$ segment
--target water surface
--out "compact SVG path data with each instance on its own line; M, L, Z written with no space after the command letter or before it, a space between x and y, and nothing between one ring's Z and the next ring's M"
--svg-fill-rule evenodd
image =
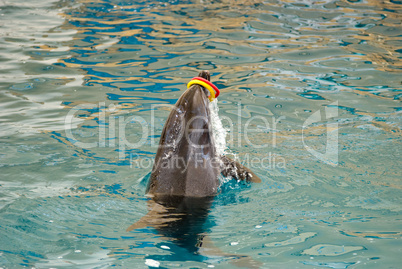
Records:
M206 68L221 91L218 102L220 119L227 130L226 151L247 163L263 180L262 184L246 185L228 182L222 186L222 193L215 199L206 223L209 237L223 252L250 256L263 264L262 268L396 268L400 261L401 243L401 101L402 6L400 1L349 1L343 0L305 1L36 1L6 1L0 2L0 101L1 120L0 139L0 266L4 268L20 268L24 266L39 268L106 268L114 266L125 268L146 268L148 257L159 257L160 266L168 268L232 268L227 259L212 257L196 258L184 249L177 248L151 228L130 232L124 230L147 213L144 178L149 174L159 137L170 108L185 89L187 81Z

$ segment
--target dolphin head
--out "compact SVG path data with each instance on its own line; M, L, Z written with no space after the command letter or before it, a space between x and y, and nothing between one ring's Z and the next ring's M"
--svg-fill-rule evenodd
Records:
M153 169L147 190L148 194L159 195L170 195L202 197L215 195L219 184L218 175L220 172L220 163L216 151L214 139L212 133L211 118L209 106L208 91L203 87L199 85L193 85L185 91L179 99L170 113L161 135L159 147L157 152ZM198 76L210 81L210 76L208 71L201 71Z
M199 85L193 85L184 92L180 98L179 98L166 123L162 134L163 142L161 138L160 146L165 147L171 146L172 150L175 150L176 145L186 146L186 149L191 151L195 148L203 148L204 150L215 151L214 143L212 135L211 124L210 112L208 94L210 93L205 88ZM210 79L209 71L201 71L199 76L209 81Z

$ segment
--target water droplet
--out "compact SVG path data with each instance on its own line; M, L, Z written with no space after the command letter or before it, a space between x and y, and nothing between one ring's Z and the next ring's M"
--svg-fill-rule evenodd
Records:
M276 104L275 107L278 108L282 108L282 105L280 104Z
M160 263L160 262L150 259L146 259L145 262L146 265L152 267L159 267Z
M116 110L116 106L114 104L110 104L108 109L110 113L111 112L114 112Z

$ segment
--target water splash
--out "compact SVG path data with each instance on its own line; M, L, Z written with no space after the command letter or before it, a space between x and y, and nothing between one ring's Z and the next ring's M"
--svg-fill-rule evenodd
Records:
M217 99L216 99L211 102L209 106L211 114L212 131L215 142L217 152L218 156L223 155L226 151L227 147L226 144L226 140L227 130L224 128L218 113L219 109Z

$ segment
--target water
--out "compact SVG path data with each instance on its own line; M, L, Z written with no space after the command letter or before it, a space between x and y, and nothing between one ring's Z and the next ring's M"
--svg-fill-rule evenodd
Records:
M221 90L218 102L220 119L227 132L225 150L245 163L262 178L263 183L250 185L231 182L224 184L209 213L205 229L211 241L223 252L248 256L262 264L261 268L397 268L400 261L401 246L401 155L401 16L402 6L400 1L196 1L39 1L3 0L0 4L1 117L0 142L0 267L5 268L106 268L114 266L125 268L145 268L150 265L168 268L232 268L229 259L210 256L198 258L164 238L151 228L128 232L124 231L148 212L144 191L161 131L169 110L183 91L187 82L201 70L210 70L212 79Z

